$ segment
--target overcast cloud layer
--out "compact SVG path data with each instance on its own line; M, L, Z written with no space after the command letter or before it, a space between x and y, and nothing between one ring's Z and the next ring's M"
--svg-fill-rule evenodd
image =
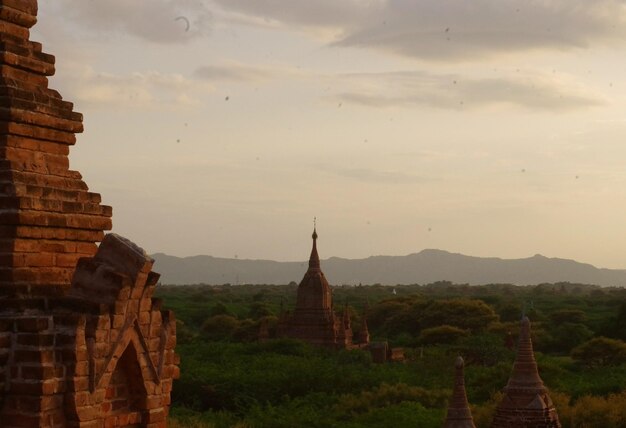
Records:
M214 0L223 8L282 22L286 25L334 28L338 30L336 44L344 46L356 46L381 49L417 58L443 60L470 59L533 49L561 49L584 48L595 42L608 43L622 42L625 35L626 3L622 0L487 0L462 1L458 0L326 0L313 2L306 0Z
M405 106L424 106L448 109L473 109L498 105L518 106L530 109L549 110L566 110L583 108L601 105L605 102L590 90L576 85L575 80L557 76L525 73L514 76L477 78L448 74L434 74L426 72L400 72L396 73L370 73L354 74L343 76L354 85L355 90L342 93L339 97L346 101L373 107Z
M626 79L624 0L40 0L39 20L31 39L42 42L44 51L57 56L57 73L49 82L85 116L85 131L71 153L71 168L81 172L90 188L115 208L114 229L151 251L182 255L206 254L229 257L298 260L308 256L311 219L317 215L324 255L358 258L379 254L409 254L429 247L475 255L517 258L539 253L623 268L626 251L626 175L623 166L626 161Z
M93 1L83 0L55 0L62 9L66 18L78 25L91 31L97 31L109 36L116 32L126 33L151 42L168 44L185 42L205 35L209 32L211 24L211 14L206 4L201 0L97 0Z

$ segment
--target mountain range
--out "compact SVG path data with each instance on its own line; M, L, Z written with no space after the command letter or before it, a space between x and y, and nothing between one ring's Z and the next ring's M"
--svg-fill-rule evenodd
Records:
M381 284L385 285L408 284L425 284L443 280L474 285L496 283L526 285L561 282L592 284L604 286L626 286L626 270L596 268L592 265L566 259L548 258L541 255L519 259L488 258L468 256L439 250L428 249L405 256L374 256L363 259L348 259L333 257L322 261L322 268L329 282L334 285L347 284ZM252 260L221 258L203 255L187 257L178 257L158 253L151 256L155 259L155 271L161 273L161 283L174 285L189 284L286 284L292 281L299 282L307 270L308 262L281 262L266 260Z

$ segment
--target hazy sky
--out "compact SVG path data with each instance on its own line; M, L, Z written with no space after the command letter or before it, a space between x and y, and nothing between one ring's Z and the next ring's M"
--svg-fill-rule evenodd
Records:
M71 166L82 173L91 190L101 193L106 204L114 206L114 230L153 252L183 255L206 254L227 257L302 260L308 256L313 216L317 216L321 256L357 258L380 254L403 255L431 247L478 256L527 257L536 253L580 260L604 267L626 267L626 0L40 0L39 21L31 36L57 57L57 74L50 83L85 116L85 129L71 153Z

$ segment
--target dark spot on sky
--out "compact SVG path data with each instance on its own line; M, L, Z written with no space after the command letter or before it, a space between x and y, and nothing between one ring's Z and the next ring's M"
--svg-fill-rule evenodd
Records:
M230 97L229 99L229 96L226 96L225 99L225 101L229 101Z
M184 22L186 26L185 32L189 31L190 27L190 23L188 19L189 18L187 18L183 16L178 16L180 17L175 18L175 21L184 21Z

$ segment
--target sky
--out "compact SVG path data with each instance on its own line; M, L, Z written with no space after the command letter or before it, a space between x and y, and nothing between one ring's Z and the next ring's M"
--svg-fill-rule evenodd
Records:
M626 55L626 0L39 0L39 23L33 28L31 39L44 43L44 51L57 57L57 72L50 83L85 116L85 131L70 152L71 168L80 171L92 191L101 193L105 204L114 206L113 229L150 251L182 256L202 254L251 259L300 260L308 258L313 217L317 217L321 257L363 258L374 255L407 255L429 247L476 256L515 258L537 255L575 259L601 267L626 268Z

